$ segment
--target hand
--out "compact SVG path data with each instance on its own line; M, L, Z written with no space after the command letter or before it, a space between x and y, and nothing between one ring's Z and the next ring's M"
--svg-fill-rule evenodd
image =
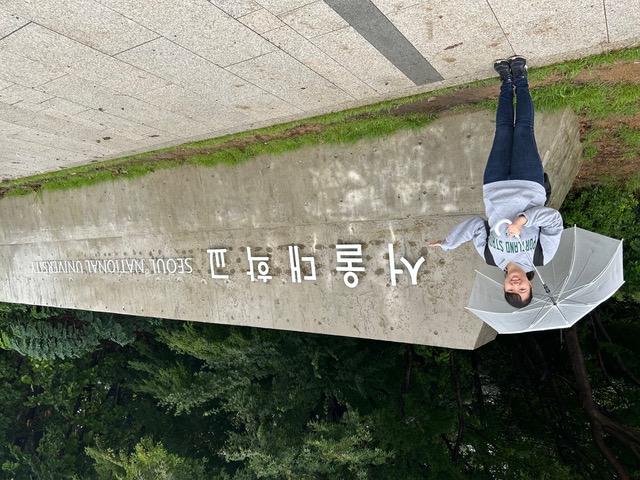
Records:
M521 232L521 227L525 225L527 222L527 218L523 216L518 216L512 223L508 225L507 232L508 232L508 236L519 236Z
M442 244L442 242L433 242L428 244L429 247L440 247Z
M521 231L521 226L515 223L510 223L507 229L508 235L510 237L519 236Z

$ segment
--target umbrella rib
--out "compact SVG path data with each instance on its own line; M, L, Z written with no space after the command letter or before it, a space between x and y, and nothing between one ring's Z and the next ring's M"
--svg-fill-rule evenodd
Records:
M537 310L536 316L531 323L530 328L536 325L543 320L546 316L552 309L546 307L553 306L553 298L547 294L543 294L546 298L540 298L535 305L530 305L526 307L527 311ZM543 303L542 306L538 304Z
M623 244L619 244L614 253L607 264L602 270L594 279L587 283L579 285L579 286L564 290L557 295L563 299L566 299L573 294L578 292L586 287L590 286L597 282L600 278L604 276L611 266L615 260L616 256L622 245Z
M569 325L569 323L568 319L567 319L562 311L562 310L559 305L555 305L555 306L558 310L558 312L564 320L565 324Z
M568 297L564 297L558 301L558 304L567 304L583 306L589 306L593 305L591 303L587 303L574 300Z
M568 320L565 316L560 307L560 306L561 305L555 304L545 312L544 313L539 319L534 319L534 320L528 328L530 329L536 326L551 312L552 308L555 308L558 312L564 321L566 325L570 325ZM541 308L540 313L544 312Z
M576 259L576 255L577 233L577 229L574 228L573 233L574 239L572 247L571 264L569 268L566 276L559 286L559 290L558 297L562 296L565 287L568 283L569 278L570 278L574 268Z
M538 313L528 328L529 329L534 327L540 323L546 316L551 310L551 308L550 308L545 311L544 307L543 307L539 309Z
M500 286L501 284L489 276L485 274L480 271L476 270L476 274L482 276L493 283L493 284L498 285Z

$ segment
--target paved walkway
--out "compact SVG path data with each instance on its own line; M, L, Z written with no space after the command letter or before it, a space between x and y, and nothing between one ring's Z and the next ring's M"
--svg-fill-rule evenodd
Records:
M517 2L510 0L421 1L415 0L37 0L1 0L0 9L0 178L18 177L230 133L467 82L492 76L491 60L516 53L526 55L533 67L619 48L640 45L640 6L637 0L593 0Z

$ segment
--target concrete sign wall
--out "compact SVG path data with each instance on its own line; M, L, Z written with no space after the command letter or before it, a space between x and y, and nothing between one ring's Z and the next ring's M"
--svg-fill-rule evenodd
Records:
M427 249L426 243L443 238L451 227L471 214L483 214L481 178L493 135L493 114L483 112L444 118L426 128L346 146L321 146L274 157L264 156L241 165L163 170L145 177L61 192L0 200L0 301L32 304L175 319L272 328L470 349L494 339L495 332L465 310L476 268L484 262L469 244L453 252ZM537 118L538 143L554 185L554 203L561 202L576 173L580 154L576 119L570 113L558 113Z

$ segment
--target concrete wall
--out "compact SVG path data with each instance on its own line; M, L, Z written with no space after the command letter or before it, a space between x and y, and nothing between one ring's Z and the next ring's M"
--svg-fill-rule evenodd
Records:
M140 179L120 181L74 190L0 200L0 301L33 304L138 315L360 337L468 349L475 348L495 338L495 332L465 310L475 272L484 262L468 244L453 252L425 248L428 242L443 238L451 227L471 214L483 214L482 174L494 129L493 113L480 112L442 118L428 127L349 145L308 148L276 157L264 156L238 166L192 167L160 171ZM568 112L537 116L536 128L539 148L554 183L554 205L560 205L578 169L580 148L576 117ZM356 287L348 288L336 252L342 244L359 245L362 252ZM248 257L267 257L269 281L252 281L248 273L252 264L258 273L260 261L250 262ZM301 277L310 278L315 265L315 279L293 282L290 246L298 246ZM414 286L402 257L417 272Z

